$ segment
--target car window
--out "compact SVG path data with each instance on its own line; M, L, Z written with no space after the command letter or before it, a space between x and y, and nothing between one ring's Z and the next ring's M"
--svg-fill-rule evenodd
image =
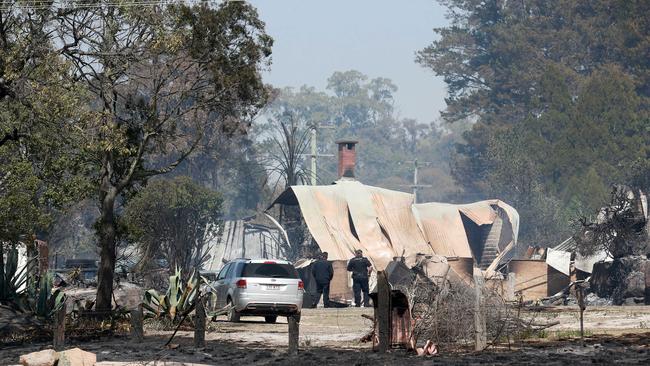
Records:
M233 277L234 270L236 266L237 263L231 263L230 267L228 269L226 275L225 273L225 277L229 279Z
M233 277L242 277L241 274L243 266L244 268L245 262L239 262L235 265L233 265L233 269L231 275Z
M247 263L244 267L242 273L242 277L251 277L274 278L299 278L298 273L292 265L288 264L266 263Z
M219 273L217 280L220 280L225 278L228 271L232 264L230 262L223 267Z

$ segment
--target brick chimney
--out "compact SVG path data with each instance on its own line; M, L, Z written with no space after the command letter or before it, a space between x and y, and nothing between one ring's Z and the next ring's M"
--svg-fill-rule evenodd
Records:
M355 177L356 151L355 146L359 141L352 139L341 139L336 141L338 145L338 178L349 178L354 179Z

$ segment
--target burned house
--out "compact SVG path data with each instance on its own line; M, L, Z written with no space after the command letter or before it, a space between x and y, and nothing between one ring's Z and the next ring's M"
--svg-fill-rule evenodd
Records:
M583 229L574 236L551 248L530 247L522 258L509 262L509 272L517 274L515 289L523 294L525 299L531 300L554 296L566 289L573 281L589 280L589 291L601 298L611 299L613 304L620 304L626 301L630 303L640 303L648 300L644 298L646 289L644 269L650 267L648 259L650 240L650 224L647 197L643 191L616 184L612 192L612 199L609 205L602 207L592 223L585 219Z
M271 205L298 206L313 242L324 252L328 252L335 269L334 283L342 283L331 288L332 296L344 301L351 298L350 285L344 264L353 256L354 250L361 249L377 270L384 270L395 257L404 257L408 265L413 265L417 256L439 256L445 259L453 270L462 278L470 282L475 266L492 274L516 252L519 215L514 208L497 199L465 204L452 204L435 202L414 204L413 194L366 185L354 179L356 152L355 140L339 140L339 180L330 185L312 186L290 186Z
M203 269L207 271L217 271L227 262L232 259L248 257L253 258L276 259L286 259L285 248L286 240L281 230L271 221L264 217L252 216L243 219L224 221L218 235L208 243L209 251L209 258Z

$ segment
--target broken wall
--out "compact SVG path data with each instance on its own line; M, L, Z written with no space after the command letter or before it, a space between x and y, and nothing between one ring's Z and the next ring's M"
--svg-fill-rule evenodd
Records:
M556 294L566 288L570 283L570 277L564 274L550 266L543 260L511 260L508 266L509 273L515 273L515 292L521 292L522 296L525 300L535 300L545 298Z

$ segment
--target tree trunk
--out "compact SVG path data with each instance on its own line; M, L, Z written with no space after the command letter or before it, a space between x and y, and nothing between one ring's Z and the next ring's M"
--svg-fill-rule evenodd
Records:
M98 283L95 307L97 311L108 311L112 309L113 282L114 276L116 257L116 226L114 210L115 201L117 194L115 187L111 188L100 193L101 207L101 212L99 224L99 241L101 250L100 253L100 264L98 270Z

